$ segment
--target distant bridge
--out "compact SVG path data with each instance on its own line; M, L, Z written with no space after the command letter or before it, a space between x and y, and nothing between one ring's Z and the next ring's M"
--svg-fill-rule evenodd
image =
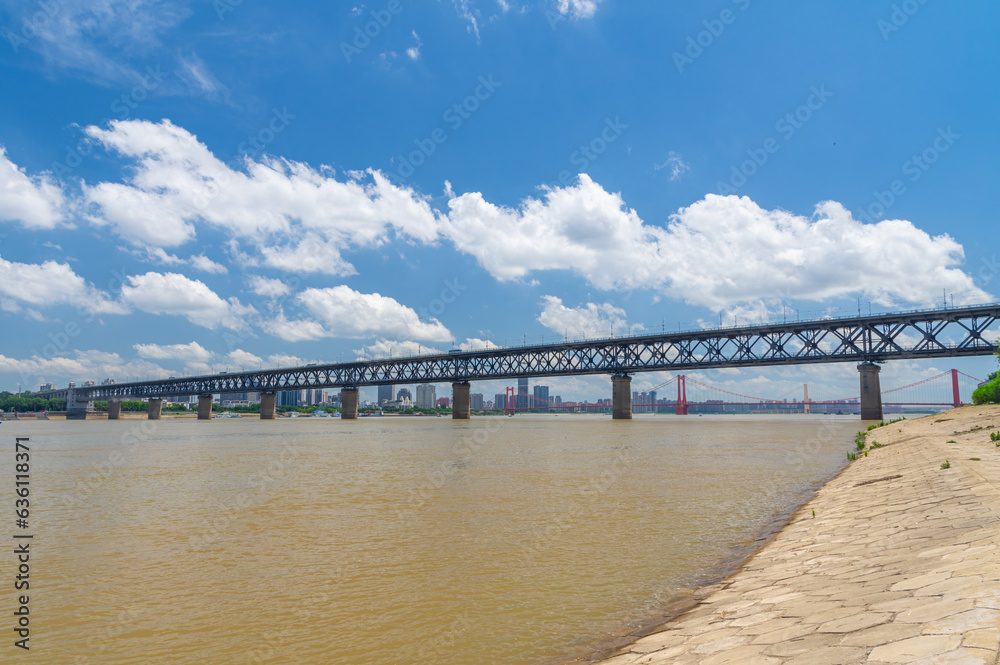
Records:
M726 367L744 367L856 362L861 375L861 419L882 419L878 364L897 359L921 359L991 355L996 348L986 334L1000 318L1000 304L915 311L886 314L613 338L377 360L77 387L38 393L42 397L66 399L70 417L84 417L87 402L104 399L120 406L121 399L150 399L150 418L159 417L159 405L164 397L199 395L199 417L210 418L212 394L253 391L262 393L261 418L273 418L276 391L336 387L342 388L342 418L357 417L358 387L404 383L453 383L453 418L469 418L469 381L511 378L612 374L614 418L631 418L630 375L641 371L688 371Z

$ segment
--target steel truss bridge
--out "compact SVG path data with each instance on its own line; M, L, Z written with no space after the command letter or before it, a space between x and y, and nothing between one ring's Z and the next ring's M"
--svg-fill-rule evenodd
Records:
M52 398L71 398L80 401L150 398L242 392L266 392L330 387L353 388L386 384L464 382L512 378L605 374L620 376L652 371L689 371L725 367L750 367L849 362L880 363L897 359L918 359L990 355L997 349L987 333L1000 319L1000 304L841 318L569 342L344 363L87 386L41 392L37 396Z

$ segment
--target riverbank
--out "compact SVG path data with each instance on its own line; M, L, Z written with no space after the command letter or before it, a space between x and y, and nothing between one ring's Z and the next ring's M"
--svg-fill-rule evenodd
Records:
M733 576L696 594L694 608L619 651L600 665L723 665L848 665L858 663L940 663L997 665L1000 648L1000 449L989 435L1000 430L1000 406L962 408L871 430L866 441L882 444L861 455L794 514L786 527Z

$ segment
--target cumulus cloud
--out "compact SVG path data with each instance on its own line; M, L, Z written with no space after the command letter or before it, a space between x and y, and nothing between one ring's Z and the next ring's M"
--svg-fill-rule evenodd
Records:
M516 209L499 206L486 201L481 193L468 193L451 199L443 231L459 249L476 257L482 266L499 280L521 279L531 271L560 269L577 272L601 289L624 288L657 284L662 278L658 271L664 262L660 245L663 230L645 226L634 210L626 209L620 195L609 193L585 174L580 174L578 184L570 187L548 189L543 200L528 198Z
M821 202L811 217L762 208L747 197L710 195L672 215L666 228L643 223L635 211L626 208L620 195L609 193L583 173L575 186L547 189L543 199L527 198L516 210L491 204L478 192L451 198L444 232L459 249L474 256L498 280L520 279L534 271L559 269L572 271L600 289L655 288L686 302L718 311L733 305L771 298L791 298L820 301L862 293L880 306L896 306L901 303L931 305L938 301L942 288L954 295L956 304L991 300L959 266L964 258L963 248L947 234L933 237L903 219L864 225L837 202Z
M14 358L0 355L0 372L20 373L24 388L34 390L40 383L53 382L63 386L69 381L81 382L85 380L102 381L107 378L117 378L122 380L136 377L156 379L165 378L171 373L158 365L141 360L125 360L120 355L97 350L78 350L68 354L51 357L44 357L37 354L27 358Z
M41 229L52 229L64 222L65 197L60 187L49 176L38 176L30 177L8 158L4 147L0 145L0 221L12 221L21 222L26 228Z
M263 359L256 355L241 349L237 349L224 356L227 361L240 366L261 366L263 363Z
M222 230L257 251L248 258L267 266L298 272L316 272L338 275L354 274L355 269L341 254L349 248L376 247L397 236L432 244L437 239L438 219L427 202L408 188L397 187L378 171L353 172L341 181L326 166L319 170L299 162L263 157L260 162L246 157L240 164L224 164L190 133L166 120L159 122L137 121L112 121L107 128L87 127L87 134L121 156L135 161L135 169L125 183L101 183L83 188L91 211L87 217L95 225L108 225L128 243L174 248L195 239L200 225ZM293 118L284 111L276 111L273 121L288 124Z
M258 295L266 297L275 298L291 294L291 286L279 279L266 278L256 275L252 275L248 278L247 283L252 292Z
M153 344L137 344L133 345L140 358L162 360L180 360L191 363L205 363L212 359L213 353L196 342L185 344L163 345Z
M560 335L568 335L571 339L600 338L624 334L629 328L625 311L610 304L600 304L588 303L582 307L574 308L566 307L560 298L553 296L544 296L541 302L542 310L537 320L547 328ZM631 331L636 332L643 329L642 325L631 325Z
M130 276L122 289L122 299L136 309L147 313L183 316L193 323L213 330L220 327L235 329L241 327L246 316L257 311L253 307L241 305L235 297L225 301L202 282L177 273L162 273L149 272L144 275Z
M443 353L440 349L413 341L404 341L380 339L373 344L354 350L358 360L366 360L404 357Z
M392 337L439 342L450 342L454 338L446 327L434 318L429 322L422 322L414 310L401 304L392 298L375 293L371 294L361 293L342 285L325 289L311 288L300 293L296 298L303 308L324 325L328 335L347 338L382 337Z
M463 351L477 351L499 349L502 348L491 341L478 338L467 338L464 342L459 345L459 349Z
M71 305L96 314L125 314L129 309L120 302L114 302L108 294L98 289L75 273L69 265L50 261L39 264L29 264L6 261L0 256L0 296L4 296L9 300L19 300L36 306ZM9 305L4 308L11 312L14 307Z
M299 357L287 354L273 354L267 357L267 364L273 367L296 367L303 366L307 364L305 360Z
M228 273L228 269L224 266L212 260L203 254L202 255L194 256L189 259L191 266L198 270L214 274L224 274Z

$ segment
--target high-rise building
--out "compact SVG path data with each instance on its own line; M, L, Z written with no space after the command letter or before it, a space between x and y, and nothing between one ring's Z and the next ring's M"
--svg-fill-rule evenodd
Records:
M507 406L507 395L498 393L495 396L493 404L495 410L506 410Z
M533 389L533 397L531 406L536 409L546 409L550 406L549 395L549 386L537 385Z
M446 397L443 397L436 400L435 406L439 408L450 408L450 398Z
M421 384L416 387L416 396L415 405L419 408L435 408L437 399L436 396L436 387L431 384Z
M56 390L57 388L56 384L52 383L42 383L39 387L39 392L47 391Z
M387 402L395 400L394 391L394 384L390 384L386 385L378 385L378 403L381 405Z
M470 409L475 410L482 411L484 408L484 395L479 393L470 394Z
M302 406L303 403L302 390L295 390L293 391L282 391L277 394L276 403L277 406Z
M527 409L529 406L529 392L528 394L529 387L528 378L518 378L518 392L515 401L515 408L520 409Z
M397 391L396 399L401 400L406 399L412 402L414 399L412 392L406 388L402 388Z

